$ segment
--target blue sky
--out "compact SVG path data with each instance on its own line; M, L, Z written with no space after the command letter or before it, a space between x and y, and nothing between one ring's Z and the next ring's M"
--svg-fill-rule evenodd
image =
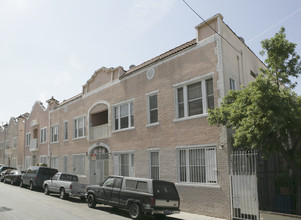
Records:
M85 82L93 75L94 71L102 67L112 67L123 66L125 70L132 64L137 65L188 41L196 37L195 26L202 22L181 0L37 0L0 0L0 66L1 94L0 123L9 121L10 117L16 117L23 113L30 112L34 103L38 100L44 102L53 96L60 102L80 93ZM229 25L236 34L244 38L246 43L259 58L263 60L259 53L261 49L260 41L271 37L284 26L289 40L297 44L297 52L301 56L301 0L278 0L186 0L205 20L220 12L224 17L224 22ZM295 91L301 96L301 80L297 80L299 84Z

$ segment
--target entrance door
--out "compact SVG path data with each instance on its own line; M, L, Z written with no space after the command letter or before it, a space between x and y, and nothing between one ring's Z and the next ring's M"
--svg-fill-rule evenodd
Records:
M109 166L108 168L109 160L109 154L108 154L106 149L102 147L96 147L92 152L90 156L90 184L93 184L98 185L103 182L103 181L108 174L109 172Z
M259 220L259 208L257 188L256 164L257 154L255 151L234 151L231 156L231 174L232 196L232 216L234 220L245 220L243 219Z

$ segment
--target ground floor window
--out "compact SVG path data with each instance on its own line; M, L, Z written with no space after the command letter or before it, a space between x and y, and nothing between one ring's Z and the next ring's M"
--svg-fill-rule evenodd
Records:
M151 179L154 179L159 180L159 151L149 151L149 175Z
M41 156L40 157L40 163L43 164L47 164L47 156L45 155Z
M68 156L63 156L63 172L67 172L67 168Z
M134 153L132 152L124 152L120 153L114 153L114 173L115 175L128 176L134 176Z
M52 162L50 162L51 168L59 169L59 157L57 156L52 156L50 161Z
M216 148L212 146L210 147L203 147L199 146L199 147L193 146L195 147L179 148L177 151L177 157L178 179L179 182L192 183L217 183Z
M30 165L31 167L31 156L26 156L25 159L25 171Z
M79 155L73 155L73 174L78 175L85 175L85 155L83 154Z

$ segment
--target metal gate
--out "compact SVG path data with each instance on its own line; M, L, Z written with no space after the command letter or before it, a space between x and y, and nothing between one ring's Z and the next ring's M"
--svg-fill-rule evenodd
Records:
M230 172L232 191L232 219L237 220L259 220L259 208L257 188L256 164L257 158L257 152L253 150L249 151L234 151L231 155L231 161Z

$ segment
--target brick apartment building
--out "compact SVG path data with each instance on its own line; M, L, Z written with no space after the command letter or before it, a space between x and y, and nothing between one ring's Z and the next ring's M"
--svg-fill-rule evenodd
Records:
M23 169L38 163L45 163L62 171L77 174L86 183L97 184L110 174L161 179L175 182L181 197L181 210L194 213L231 219L231 191L229 173L229 160L232 149L229 131L223 127L210 127L207 121L208 109L217 107L230 89L237 89L251 82L264 65L245 44L223 21L222 15L218 14L196 27L197 38L190 41L126 71L122 67L98 69L86 83L81 93L61 103L53 98L49 99L47 109L39 102L35 103L29 115L24 119L19 119L24 125L23 141L18 142L19 153L23 154L17 165ZM1 128L0 135L3 147L5 129ZM0 148L0 157L8 154L2 154ZM215 31L209 28L208 23ZM228 42L222 39L221 34Z

